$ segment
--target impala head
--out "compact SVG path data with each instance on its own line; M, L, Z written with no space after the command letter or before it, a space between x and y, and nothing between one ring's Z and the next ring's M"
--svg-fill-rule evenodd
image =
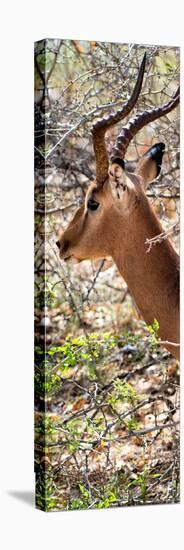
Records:
M77 260L103 258L112 256L119 224L127 229L127 219L130 227L134 209L139 207L140 201L147 200L145 194L148 184L156 178L160 171L165 146L162 142L152 146L139 161L133 174L127 171L124 159L129 143L139 130L149 123L171 111L179 102L179 89L168 103L138 115L121 131L113 148L109 160L105 143L105 134L108 129L128 115L135 105L137 101L142 85L145 67L146 53L143 58L135 86L131 96L124 106L117 112L96 122L92 129L93 144L96 162L96 179L89 187L87 191L84 204L77 210L72 220L57 242L60 257L65 260L73 257Z

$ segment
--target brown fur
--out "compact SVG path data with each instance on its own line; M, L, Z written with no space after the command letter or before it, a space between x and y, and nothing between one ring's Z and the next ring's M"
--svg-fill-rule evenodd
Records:
M155 318L159 323L159 335L162 341L179 343L179 258L168 239L156 244L147 254L146 238L150 239L163 232L162 227L147 198L145 192L148 183L154 176L153 163L152 159L146 159L137 169L135 174L127 174L121 169L111 171L109 176L104 185L98 186L95 182L91 184L86 196L85 204L80 207L68 227L62 234L60 238L60 257L66 259L72 256L79 260L112 257L127 284L134 299L143 317L147 324L152 324ZM87 202L92 195L99 204L98 210L92 211L87 208ZM179 347L166 343L165 346L177 359L179 354ZM67 243L67 247L65 251L65 243Z

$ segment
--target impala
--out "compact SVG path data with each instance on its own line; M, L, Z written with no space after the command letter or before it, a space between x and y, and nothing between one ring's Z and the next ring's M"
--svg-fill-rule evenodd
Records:
M139 160L134 172L127 171L124 159L129 143L139 130L149 123L168 113L179 104L179 89L168 103L139 114L122 129L111 152L109 159L105 142L105 134L108 129L129 114L136 103L141 89L144 74L146 58L146 53L141 64L136 83L130 98L116 113L97 121L92 128L93 144L96 162L96 179L90 185L87 191L84 204L78 208L72 220L57 242L60 258L67 260L72 257L79 261L90 259L112 257L120 273L126 282L138 308L145 321L149 326L156 319L159 324L159 336L168 350L178 359L179 353L179 258L168 238L157 243L148 253L145 240L154 238L163 232L163 228L146 195L146 190L148 186L159 174L165 147L164 143L158 143L152 146Z

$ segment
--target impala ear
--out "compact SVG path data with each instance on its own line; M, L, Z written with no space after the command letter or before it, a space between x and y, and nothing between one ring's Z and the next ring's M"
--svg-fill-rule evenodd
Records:
M139 161L135 171L134 170L135 175L140 176L142 185L143 185L144 189L147 189L147 186L159 175L161 168L163 156L165 149L164 143L157 143L150 148L143 156Z

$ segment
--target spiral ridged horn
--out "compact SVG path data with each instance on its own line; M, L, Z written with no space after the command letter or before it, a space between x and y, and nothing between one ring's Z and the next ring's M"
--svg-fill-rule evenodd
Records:
M109 161L105 143L105 133L109 128L117 123L128 115L133 108L136 103L141 90L144 75L146 59L146 53L145 53L140 67L136 83L131 96L124 106L115 113L103 118L99 120L94 124L92 128L93 144L95 154L96 164L96 179L98 184L103 184L108 176Z
M126 127L123 128L118 136L116 141L116 145L113 147L110 159L110 163L116 162L116 159L121 159L123 160L128 147L132 139L138 132L140 130L146 125L151 122L167 114L175 108L179 104L180 96L180 88L178 88L177 91L173 97L169 102L165 104L160 107L154 108L137 115L133 120L128 123Z

